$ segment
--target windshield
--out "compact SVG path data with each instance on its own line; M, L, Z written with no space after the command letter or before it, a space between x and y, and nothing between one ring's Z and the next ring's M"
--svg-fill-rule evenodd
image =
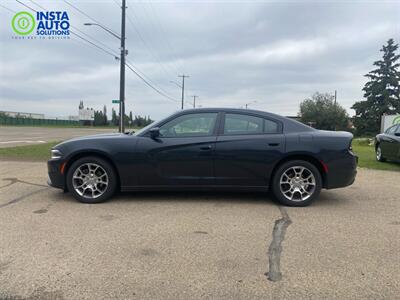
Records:
M153 122L150 124L140 129L133 134L133 135L137 136L140 135L147 130L152 127L157 126L157 124L159 124L167 118L169 117L167 116L168 117L163 117L158 121Z
M159 121L157 122L153 122L146 126L142 128L137 131L135 131L133 135L139 135L145 131L159 122Z

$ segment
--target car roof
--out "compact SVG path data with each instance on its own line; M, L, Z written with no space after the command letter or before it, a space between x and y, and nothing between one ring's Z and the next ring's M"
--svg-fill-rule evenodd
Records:
M228 108L218 107L214 108L210 107L208 108L198 108L180 110L175 113L177 114L193 113L210 112L218 112L233 113L250 114L259 115L260 117L264 117L274 119L283 123L284 127L284 131L288 132L297 131L311 131L315 130L315 129L295 120L276 114L259 110L250 109L234 108Z
M234 108L227 108L219 107L211 108L213 107L210 107L206 108L202 108L184 109L183 111L179 111L176 113L183 112L211 112L217 111L226 112L252 114L256 114L264 116L269 116L273 118L279 119L283 118L287 119L285 117L272 113L267 112L259 110L250 109Z

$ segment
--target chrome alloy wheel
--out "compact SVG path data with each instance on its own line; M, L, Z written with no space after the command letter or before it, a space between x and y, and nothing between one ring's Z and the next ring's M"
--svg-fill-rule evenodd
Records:
M376 158L379 162L382 158L382 153L381 148L379 145L376 149Z
M316 180L314 175L308 168L301 166L294 166L289 168L281 175L280 180L280 191L284 196L286 198L291 201L296 201L298 202L306 200L312 196L316 188Z
M87 198L94 199L104 194L107 189L109 183L109 179L107 174L103 167L97 164L93 163L84 163L77 168L73 174L72 181L74 190L81 196Z

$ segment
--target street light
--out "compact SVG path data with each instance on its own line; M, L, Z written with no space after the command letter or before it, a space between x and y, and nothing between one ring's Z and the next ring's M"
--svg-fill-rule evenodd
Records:
M245 108L248 109L248 106L252 104L257 103L257 100L255 100L251 102L245 104Z
M107 28L100 24L94 23L84 23L85 26L98 26L106 31L112 35L120 40L121 40L121 37L116 34Z

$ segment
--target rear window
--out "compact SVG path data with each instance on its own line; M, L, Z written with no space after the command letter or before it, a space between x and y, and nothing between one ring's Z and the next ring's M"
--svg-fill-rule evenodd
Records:
M394 134L396 131L397 125L395 125L391 127L386 130L385 133L390 135L394 135Z

